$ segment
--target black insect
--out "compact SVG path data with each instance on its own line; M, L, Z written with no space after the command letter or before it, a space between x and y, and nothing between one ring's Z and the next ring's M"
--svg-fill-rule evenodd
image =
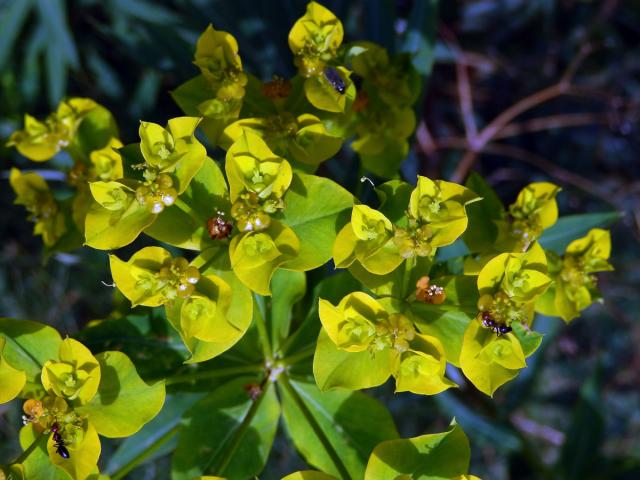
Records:
M54 423L51 427L51 430L53 433L54 448L56 449L56 453L65 459L70 459L70 454L66 446L62 437L58 423Z
M332 86L336 92L343 95L346 91L346 85L340 74L336 68L330 67L326 67L323 72L326 79Z
M493 317L490 312L486 311L481 313L482 325L491 330L499 337L508 333L512 331L512 327L502 324L496 321Z

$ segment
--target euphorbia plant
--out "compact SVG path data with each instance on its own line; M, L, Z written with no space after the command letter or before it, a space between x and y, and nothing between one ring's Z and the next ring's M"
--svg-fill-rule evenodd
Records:
M35 173L11 172L18 203L26 206L50 253L79 247L78 241L62 241L68 233L83 234L85 246L107 251L113 284L128 303L120 302L109 319L91 323L74 338L61 339L51 328L27 321L0 321L0 401L25 398L24 454L5 468L5 476L95 479L101 436L155 439L155 443L123 443L121 448L141 449L130 463L105 468L117 480L177 435L172 467L172 478L251 478L264 469L281 417L293 445L316 471L296 472L285 478L350 479L432 478L469 479L469 445L455 420L447 432L400 440L389 411L378 401L358 390L379 386L394 377L396 391L436 396L464 378L488 396L520 373L543 339L536 331L536 312L571 320L598 298L596 272L611 269L609 233L586 223L567 239L557 209L558 186L540 181L526 186L507 209L482 179L473 174L464 185L422 176L402 180L398 172L416 123L412 107L419 95L421 81L407 54L393 55L371 42L344 43L342 23L330 11L313 1L288 35L298 75L263 82L244 70L235 37L209 26L197 42L194 62L201 74L172 92L186 116L169 119L166 126L142 121L138 142L124 146L109 112L87 99L70 99L42 123L27 115L24 130L14 134L9 142L30 159L43 162L64 148L75 162L67 177L75 190L72 200L57 200L54 189ZM319 168L348 142L361 159L361 170L376 175L376 200L364 203ZM113 342L132 356L112 351L94 355L80 341L95 349ZM168 386L167 408L138 434L134 433L157 413L164 400L164 379ZM219 156L199 139L200 131L226 154ZM163 246L137 245L142 233ZM112 252L134 243L134 253Z

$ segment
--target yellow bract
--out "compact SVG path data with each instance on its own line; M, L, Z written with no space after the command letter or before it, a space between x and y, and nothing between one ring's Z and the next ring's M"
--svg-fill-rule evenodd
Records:
M91 168L89 174L91 180L109 181L116 180L123 178L123 171L122 156L116 151L124 145L116 138L112 138L104 148L91 152L90 156Z
M499 338L490 330L482 327L479 321L471 321L465 333L460 356L460 366L466 377L481 391L491 396L502 385L516 376L521 368L525 368L524 353L519 342L513 333L508 333Z
M46 391L57 396L81 405L89 402L97 392L101 376L100 367L96 359L86 347L75 340L68 338L62 341L57 359L48 361L43 365L41 380Z
M591 229L587 235L570 243L567 248L563 257L555 259L550 269L554 283L545 294L536 302L536 310L543 314L560 316L567 322L578 316L580 312L589 306L600 297L597 288L597 278L592 274L602 271L608 271L614 269L608 261L611 251L611 243L610 234L607 230L599 229Z
M337 49L342 43L344 34L343 27L340 21L331 11L319 4L313 1L308 4L305 15L296 21L289 33L288 41L291 49L296 58L295 62L299 69L300 73L303 77L309 77L321 74L326 62L334 57Z
M246 191L256 193L261 200L271 196L278 199L282 198L292 181L292 170L290 164L284 159L275 155L269 148L262 138L250 131L243 130L243 132L227 151L226 162L225 166L229 184L231 201L235 201L241 193Z
M71 142L84 115L94 109L97 105L94 101L86 98L72 98L59 104L57 111L52 113L42 122L29 115L25 115L25 128L12 134L7 145L16 147L20 153L31 160L40 162L48 160Z
M17 396L22 390L26 383L26 376L25 372L16 369L7 362L3 356L3 352L6 342L4 337L0 337L0 384L3 388L0 388L0 404L8 402Z
M10 183L17 197L14 203L20 205L24 205L30 214L29 219L35 223L34 234L43 236L43 243L47 246L53 246L67 230L64 215L60 210L57 202L54 198L45 180L36 173L21 173L17 168L11 168Z

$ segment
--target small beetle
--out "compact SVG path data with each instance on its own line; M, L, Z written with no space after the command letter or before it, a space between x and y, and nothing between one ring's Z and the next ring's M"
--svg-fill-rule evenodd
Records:
M340 94L344 94L346 91L346 87L345 83L337 69L330 67L326 67L323 72L326 79L331 85L334 89L334 90Z

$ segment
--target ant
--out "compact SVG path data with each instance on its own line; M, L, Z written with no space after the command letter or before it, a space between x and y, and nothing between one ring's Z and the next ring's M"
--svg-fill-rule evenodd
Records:
M51 426L51 430L53 433L54 448L56 449L56 453L65 459L70 459L70 454L65 444L61 434L59 424L56 422Z
M499 337L508 333L512 331L511 327L500 323L495 321L490 312L486 311L482 313L482 324L485 328L489 328L491 330Z

